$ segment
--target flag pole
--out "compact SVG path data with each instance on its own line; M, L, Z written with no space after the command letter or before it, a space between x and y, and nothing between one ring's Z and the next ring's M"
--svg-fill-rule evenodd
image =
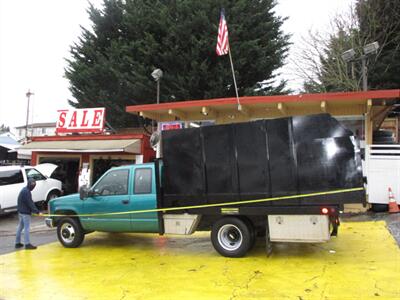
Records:
M239 112L240 111L242 110L242 106L241 106L238 94L238 91L236 81L234 69L233 64L231 53L230 48L228 52L229 54L230 61L232 72L233 78L235 90L238 107Z

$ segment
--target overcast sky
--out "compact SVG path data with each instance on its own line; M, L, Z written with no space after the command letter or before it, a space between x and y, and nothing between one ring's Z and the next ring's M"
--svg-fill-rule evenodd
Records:
M27 101L26 94L29 88L34 94L31 98L31 107L30 122L55 122L57 118L57 110L68 108L67 99L73 99L68 89L68 81L64 78L65 58L69 57L69 48L81 33L80 25L86 27L90 26L87 12L88 2L84 0L0 0L0 124L5 124L12 127L25 125L26 119ZM335 14L347 10L353 0L278 0L276 11L280 15L289 17L282 28L286 32L292 34L293 50L302 38L311 29L322 29L327 28L329 21ZM300 87L300 81L294 77L290 65L280 70L284 77L289 80L290 87L296 89ZM101 7L102 0L92 0L96 7Z

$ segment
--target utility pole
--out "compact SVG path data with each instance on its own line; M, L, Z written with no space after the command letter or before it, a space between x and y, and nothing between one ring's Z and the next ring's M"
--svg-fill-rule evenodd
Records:
M366 59L367 59L366 55L362 55L361 57L362 67L362 83L363 91L367 91L368 90L367 77L367 68Z
M163 75L163 71L160 69L155 69L152 73L151 75L156 82L157 84L157 104L159 104L160 100L160 82L161 78ZM154 120L152 120L152 129L154 132Z
M34 93L30 91L30 88L26 94L27 100L28 100L27 103L27 107L26 122L25 131L26 129L25 135L25 139L27 142L28 138L28 127L29 115L30 101L30 97L35 94Z

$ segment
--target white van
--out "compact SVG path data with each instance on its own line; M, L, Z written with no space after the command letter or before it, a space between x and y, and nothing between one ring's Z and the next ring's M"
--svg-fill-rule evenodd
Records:
M32 193L32 198L35 203L39 202L46 203L51 199L58 197L62 194L62 185L61 181L55 179L49 178L51 174L57 167L57 165L48 164L44 164L33 167L29 166L0 166L0 214L18 210L17 209L17 201L19 193L23 187L27 185L28 178L32 178L36 180L36 186Z

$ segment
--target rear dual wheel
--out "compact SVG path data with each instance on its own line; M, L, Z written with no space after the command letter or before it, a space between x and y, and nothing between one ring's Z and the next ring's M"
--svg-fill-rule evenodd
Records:
M254 229L250 222L251 221L243 220L237 217L224 217L214 223L212 228L211 235L211 240L215 250L223 256L228 257L243 257L250 249L254 245L255 239L255 234Z

